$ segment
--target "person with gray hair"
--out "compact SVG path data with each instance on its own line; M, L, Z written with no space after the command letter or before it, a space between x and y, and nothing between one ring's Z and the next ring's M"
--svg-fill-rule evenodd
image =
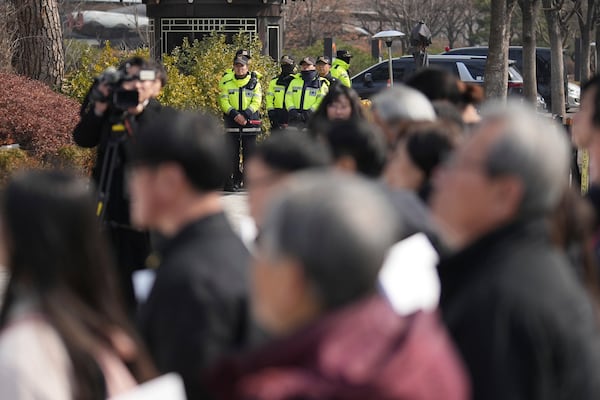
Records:
M482 121L472 135L445 164L435 180L432 201L432 208L443 238L454 253L438 265L441 284L440 308L445 321L470 373L473 387L473 399L596 399L600 397L600 338L595 309L568 263L566 256L551 243L546 219L557 205L568 184L569 150L566 136L553 121L538 116L533 109L510 102L506 105L495 103L482 109Z
M383 90L371 98L371 106L375 123L380 126L384 133L389 147L393 148L399 136L401 136L404 125L414 121L436 121L436 113L431 103L424 94L417 90L402 84L396 84L394 87Z
M391 206L375 184L359 177L345 174L306 172L291 178L287 187L272 203L264 222L253 267L252 303L255 319L279 340L252 354L224 365L213 375L215 397L222 399L355 399L359 398L378 399L405 398L434 399L465 399L468 395L467 383L460 363L435 313L418 313L406 318L395 314L388 302L376 292L376 279L386 252L395 239L397 227Z

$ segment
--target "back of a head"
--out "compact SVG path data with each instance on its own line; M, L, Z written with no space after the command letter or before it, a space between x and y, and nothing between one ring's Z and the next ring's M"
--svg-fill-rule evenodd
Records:
M338 160L342 157L347 156L351 157L355 162L357 172L362 174L367 177L375 178L379 177L385 165L387 150L383 134L378 127L364 120L347 120L345 121L332 121L325 131L324 137L329 147L334 160Z
M190 184L198 191L214 191L222 188L225 181L230 163L222 127L218 120L212 116L203 113L183 112L172 110L165 110L156 117L151 125L144 129L130 148L131 162L150 165L157 165L164 162L172 162L178 164L183 169Z
M373 291L379 270L387 250L394 241L397 230L394 212L386 197L375 184L355 176L330 173L301 173L290 180L287 187L272 204L264 224L261 238L265 251L273 256L285 256L298 260L322 305L326 309L332 309L357 300Z
M325 145L311 138L306 134L302 132L291 134L282 134L272 135L262 142L259 143L251 157L260 159L270 168L274 170L289 173L305 169L325 167L331 164L331 158L328 150Z
M397 84L392 88L386 89L371 98L372 109L383 122L390 123L394 123L402 121L433 121L437 118L433 107L427 97L417 90L401 84Z
M29 171L15 175L7 185L2 200L2 216L5 234L10 244L7 261L11 272L11 281L18 285L26 285L45 301L44 307L57 307L56 303L50 303L50 294L69 293L72 300L81 302L91 309L108 312L108 304L113 304L113 299L118 297L108 246L101 233L95 213L96 203L87 180L68 173L53 171ZM112 294L110 299L106 299L108 291Z
M487 157L486 168L491 176L510 175L518 177L523 182L524 190L523 197L519 212L520 217L536 216L545 215L555 208L568 184L570 157L567 135L563 128L553 121L537 114L533 108L518 101L509 101L508 104L492 102L487 104L482 110L483 126L487 123L500 123L502 127L502 134L490 147Z
M407 81L407 85L422 92L430 101L441 100L446 100L454 104L458 104L462 102L462 96L459 89L458 78L448 71L440 68L432 67L428 67L420 70L416 73Z

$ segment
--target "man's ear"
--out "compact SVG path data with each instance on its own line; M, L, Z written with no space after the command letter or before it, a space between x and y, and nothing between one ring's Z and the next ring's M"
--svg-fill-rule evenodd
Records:
M519 211L519 209L523 200L525 188L523 182L515 176L502 176L494 178L494 183L491 190L494 190L494 196L497 200L494 205L490 205L493 209L496 216L504 219L502 220L514 217Z

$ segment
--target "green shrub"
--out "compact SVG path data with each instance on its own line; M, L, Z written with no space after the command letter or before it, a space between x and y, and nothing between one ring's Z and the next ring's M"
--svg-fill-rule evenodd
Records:
M35 158L30 156L24 151L20 149L0 149L0 184L5 184L12 174L16 171L27 169L38 168L41 166L39 161Z
M94 164L96 155L96 149L83 148L76 145L69 145L61 148L54 154L52 158L47 161L47 164L60 169L69 169L79 171L84 175L88 176L91 175L92 168Z
M66 71L65 78L62 89L62 93L77 100L81 103L84 99L92 84L95 77L99 76L105 69L111 66L117 66L122 62L131 57L136 56L149 57L149 50L144 48L131 51L126 51L113 49L108 41L105 46L100 49L90 46L82 48L76 47L77 51L80 55L79 61L70 60L73 69Z
M234 36L232 44L227 44L225 35L213 32L201 41L196 40L190 44L185 38L182 45L163 57L163 61L168 73L168 83L159 97L162 104L168 105L178 108L205 110L221 118L222 113L218 104L219 92L218 83L225 71L232 68L232 63L236 51L241 48L248 49L253 57L249 69L259 74L264 98L270 80L279 73L277 63L269 56L261 54L262 45L258 39L249 40L247 35L241 34ZM263 128L268 129L268 121L265 110L263 108Z

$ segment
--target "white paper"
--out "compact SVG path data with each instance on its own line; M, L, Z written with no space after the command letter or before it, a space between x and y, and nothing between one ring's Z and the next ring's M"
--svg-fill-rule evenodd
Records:
M154 283L156 272L151 269L144 269L142 270L138 270L133 272L132 277L134 292L138 304L145 302L149 295Z
M110 400L186 400L185 390L181 377L175 373L169 373L142 384L127 393L110 398Z
M397 243L390 248L379 275L379 284L383 292L396 312L401 315L407 315L420 310L431 311L438 307L440 292L440 285L436 267L439 257L436 251L423 233L418 233L404 240Z

